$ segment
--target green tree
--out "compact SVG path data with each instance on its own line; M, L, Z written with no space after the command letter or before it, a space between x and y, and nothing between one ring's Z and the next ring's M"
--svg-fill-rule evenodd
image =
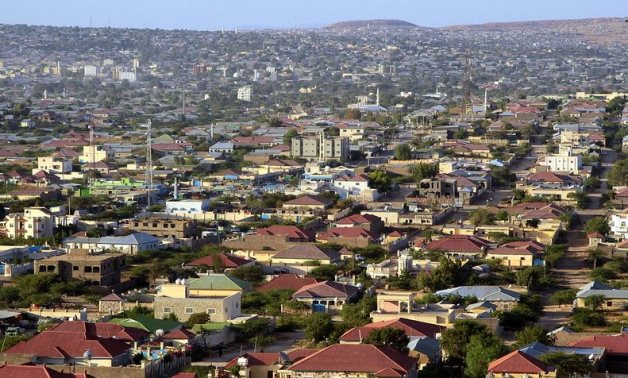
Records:
M575 299L577 290L575 289L566 289L564 290L560 290L553 293L550 297L550 302L552 305L556 305L560 306L565 305L571 305Z
M286 145L291 147L293 138L298 136L298 132L294 129L290 129L284 134L283 139L283 143Z
M373 329L364 340L364 343L380 346L389 346L398 350L404 353L408 353L408 348L407 346L410 340L403 329L388 327L383 327L385 328Z
M488 366L490 362L508 353L508 349L502 342L500 338L492 334L487 335L481 334L472 335L465 349L465 375L471 378L481 378L485 377Z
M628 185L628 158L625 158L616 162L611 168L608 174L607 178L609 183L615 186L623 186Z
M330 315L326 313L314 313L305 318L305 333L306 339L311 340L315 342L323 341L329 337L334 330L333 322Z
M454 325L454 327L446 329L442 334L441 341L441 347L447 352L449 359L459 362L465 361L467 349L466 349L472 337L477 335L481 338L489 339L492 335L492 334L486 326L474 321L465 320L461 321L457 321Z
M308 275L318 280L319 281L323 281L328 280L333 281L339 269L336 265L322 265L311 270Z
M525 223L527 227L535 228L539 228L538 227L540 223L540 219L534 218L533 219L529 219L525 221L527 222Z
M599 310L605 300L605 296L603 295L592 295L587 297L586 297L584 302L586 306L595 311Z
M438 164L421 163L413 165L410 169L410 173L415 181L418 181L431 178L435 176L439 173L439 169Z
M396 160L404 161L407 160L411 160L412 156L412 152L410 146L404 143L397 146L396 147L394 151L394 155Z
M376 297L372 295L366 295L356 303L345 303L342 308L341 315L344 323L349 327L359 327L371 322L370 313L376 309Z
M546 345L553 345L555 341L554 337L549 335L547 330L539 326L534 325L524 327L521 331L516 332L515 336L516 340L515 346L519 348L537 341Z
M509 220L509 216L508 212L504 210L501 210L497 212L496 216L496 220L501 221L505 221Z
M593 367L591 360L589 360L588 356L579 354L568 354L560 352L551 352L543 355L540 359L547 364L556 368L557 372L561 376L586 375L591 374Z
M591 233L598 232L603 235L607 235L610 231L610 227L606 218L604 217L594 217L586 222L585 226L585 230L588 234Z
M388 192L391 188L392 181L390 177L386 171L378 169L369 174L369 186L383 193Z
M229 275L248 282L255 283L261 283L264 279L264 275L262 266L253 265L251 266L245 266L234 269L229 272Z
M489 211L485 209L476 209L471 212L469 217L469 221L475 226L488 225L493 224L495 219L495 215Z
M283 127L284 125L282 121L279 118L273 117L268 120L268 126L272 128Z
M191 329L194 325L199 324L204 324L208 323L212 320L211 319L209 314L202 312L204 313L195 313L191 314L187 321L185 323L185 327Z

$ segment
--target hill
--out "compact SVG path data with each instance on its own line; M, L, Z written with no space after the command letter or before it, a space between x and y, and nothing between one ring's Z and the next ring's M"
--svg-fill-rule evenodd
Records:
M355 28L378 27L383 27L396 28L405 27L414 28L419 26L412 23L405 21L401 20L389 19L378 19L374 20L362 20L344 21L331 24L325 27L330 29L349 28Z

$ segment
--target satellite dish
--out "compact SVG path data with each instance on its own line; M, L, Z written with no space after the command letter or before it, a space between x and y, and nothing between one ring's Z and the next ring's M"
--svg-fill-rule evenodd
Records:
M182 284L181 283L181 279L179 278L178 278L175 280L175 284L178 285Z
M248 363L249 362L247 357L242 356L237 359L237 362L238 366L243 367L247 367Z
M83 358L86 359L91 359L92 357L92 353L90 349L87 349L83 354Z
M155 335L158 337L163 337L164 335L164 330L162 329L158 329L155 331Z

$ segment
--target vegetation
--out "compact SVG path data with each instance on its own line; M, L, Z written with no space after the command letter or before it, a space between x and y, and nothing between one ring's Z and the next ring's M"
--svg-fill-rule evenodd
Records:
M364 343L380 346L390 346L404 353L408 353L408 349L407 345L410 340L403 329L387 327L372 330L364 340Z
M330 336L334 329L333 323L330 315L326 313L313 313L307 317L306 321L305 334L306 339L316 342L324 341Z
M585 225L585 230L588 234L592 233L597 232L603 235L607 235L610 231L610 227L606 218L604 217L595 217L587 221Z
M466 376L472 378L481 378L486 377L486 373L488 366L491 361L500 357L508 353L509 349L505 346L499 337L491 333L489 334L478 334L472 335L465 349L465 367L464 371Z
M521 331L516 332L516 341L515 346L519 348L537 341L546 345L553 345L555 341L554 337L549 335L547 330L539 326L533 325L524 327Z
M412 152L410 146L407 144L401 144L397 146L396 145L394 152L395 159L403 161L412 159Z
M591 373L593 368L592 363L586 355L572 354L567 354L559 352L551 352L541 356L541 360L550 366L554 366L559 374L566 377L569 376L581 375L585 376Z

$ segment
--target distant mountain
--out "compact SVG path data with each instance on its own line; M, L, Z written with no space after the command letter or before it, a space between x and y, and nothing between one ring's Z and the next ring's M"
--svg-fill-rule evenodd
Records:
M389 19L377 19L375 20L359 20L336 22L325 27L330 29L351 28L355 28L376 27L385 27L396 28L405 27L414 28L419 27L412 23L405 21L401 20Z

